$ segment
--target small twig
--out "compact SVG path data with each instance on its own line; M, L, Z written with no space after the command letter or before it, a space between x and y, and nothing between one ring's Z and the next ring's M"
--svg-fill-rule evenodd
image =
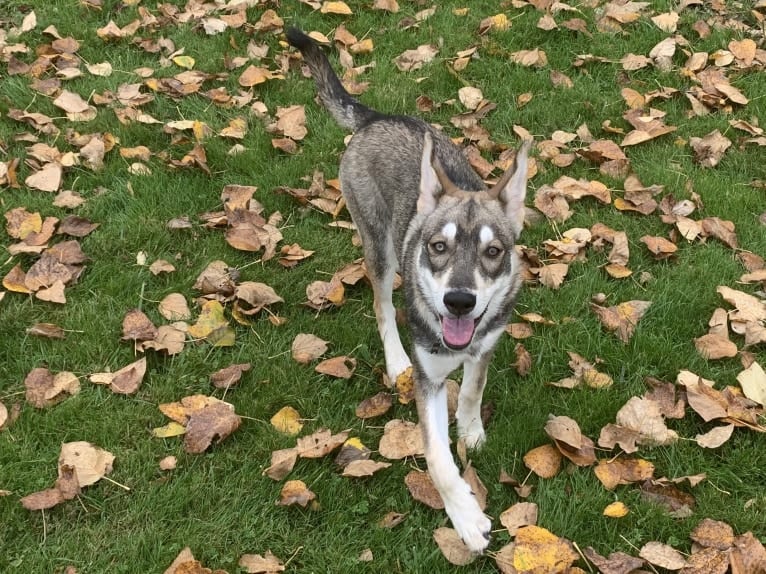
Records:
M115 481L107 476L102 477L109 482L127 491L131 491L131 488L124 485Z
M285 567L292 561L303 548L303 546L299 546L290 557L284 564Z

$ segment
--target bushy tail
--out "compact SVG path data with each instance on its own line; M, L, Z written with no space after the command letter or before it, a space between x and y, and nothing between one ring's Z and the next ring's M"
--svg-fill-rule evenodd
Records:
M324 105L338 123L349 130L355 131L380 115L376 112L360 103L346 91L330 64L326 56L318 44L306 34L295 28L289 28L286 33L288 43L300 51L315 81L319 96Z

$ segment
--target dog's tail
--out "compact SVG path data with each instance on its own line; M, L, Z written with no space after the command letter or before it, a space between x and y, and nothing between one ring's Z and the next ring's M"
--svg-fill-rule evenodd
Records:
M333 70L327 57L317 43L303 32L295 28L289 28L286 33L288 43L300 51L315 81L319 96L324 105L338 123L351 131L355 131L380 115L380 114L360 103L348 93Z

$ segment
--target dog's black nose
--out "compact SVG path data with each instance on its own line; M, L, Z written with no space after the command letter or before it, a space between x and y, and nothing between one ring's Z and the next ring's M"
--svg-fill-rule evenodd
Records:
M476 304L476 297L473 293L464 291L450 291L445 294L443 298L444 304L450 313L457 316L465 315L471 312L474 308Z

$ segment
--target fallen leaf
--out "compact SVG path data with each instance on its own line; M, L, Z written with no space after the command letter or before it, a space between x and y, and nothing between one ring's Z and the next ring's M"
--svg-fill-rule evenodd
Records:
M668 545L657 541L652 541L645 544L639 551L639 556L654 565L670 570L680 570L688 565L682 554Z
M339 356L320 362L315 368L316 372L338 378L347 379L352 378L356 365L356 359L345 356Z
M34 368L25 378L24 383L26 400L36 408L46 408L55 405L80 392L80 384L78 378L70 372L60 372L55 375L46 368Z
M536 525L538 516L538 507L536 503L526 502L520 502L513 505L501 513L500 518L500 522L508 531L511 536L515 536L519 528L530 525Z
M433 537L444 557L453 565L462 566L472 563L477 557L476 553L471 552L454 529L446 527L441 527L434 530Z
M276 504L282 506L298 505L305 508L308 504L316 499L316 494L308 488L306 484L300 480L290 480L284 484L280 492L280 497Z
M202 453L212 444L213 440L222 441L237 429L241 423L241 419L234 411L234 407L222 400L203 407L190 413L186 425L187 430L184 440L184 448L187 453L196 454Z
M354 460L345 466L341 476L348 477L362 477L371 476L379 470L387 468L391 466L391 463L382 462L370 460Z
M728 425L715 427L706 433L697 435L694 440L696 441L698 445L707 448L717 448L730 439L734 429L733 423Z
M407 488L413 498L419 502L433 509L444 509L444 503L431 478L427 471L412 470L405 476L404 481Z
M110 387L113 392L120 394L132 394L136 392L141 384L145 375L147 366L146 356L120 369L113 374Z
M383 391L373 396L363 400L356 408L355 414L359 418L364 419L373 418L385 414L391 407L393 402L391 393Z
M623 343L627 343L632 336L637 324L651 305L650 301L633 300L622 303L616 306L606 308L591 302L590 307L597 315L605 328L610 331L615 331L618 337Z
M292 359L301 364L307 364L323 355L327 350L327 341L313 335L301 333L296 336L291 345Z
M302 437L297 440L296 447L301 458L319 458L325 456L343 444L348 438L348 431L344 431L339 433L333 434L329 429L320 429L311 435Z
M77 441L62 444L58 462L60 469L65 466L76 468L77 481L80 487L84 487L93 484L111 472L115 456L107 451L86 441Z
M415 423L398 419L394 419L387 422L384 427L384 433L379 444L379 451L382 456L388 459L397 460L413 456L419 456L424 454L424 444L420 426Z
M232 364L213 373L210 376L211 381L216 388L227 389L236 386L239 382L243 373L249 371L252 365L249 363L243 363L241 364Z
M515 547L513 555L513 565L519 573L546 572L564 572L580 557L573 549L571 543L565 539L556 536L545 528L529 525L519 529L515 537Z
M629 509L622 501L617 501L610 504L603 510L602 514L607 517L612 518L621 518L625 516L629 513Z
M285 563L274 555L268 549L262 557L260 554L244 554L239 558L238 565L242 568L249 574L274 574L285 571Z
M280 432L287 435L297 435L303 427L300 414L297 410L289 406L285 406L270 418L270 422L275 429Z
M556 447L550 444L546 444L535 448L526 453L523 458L525 466L541 478L552 478L558 474L561 465L562 455Z

